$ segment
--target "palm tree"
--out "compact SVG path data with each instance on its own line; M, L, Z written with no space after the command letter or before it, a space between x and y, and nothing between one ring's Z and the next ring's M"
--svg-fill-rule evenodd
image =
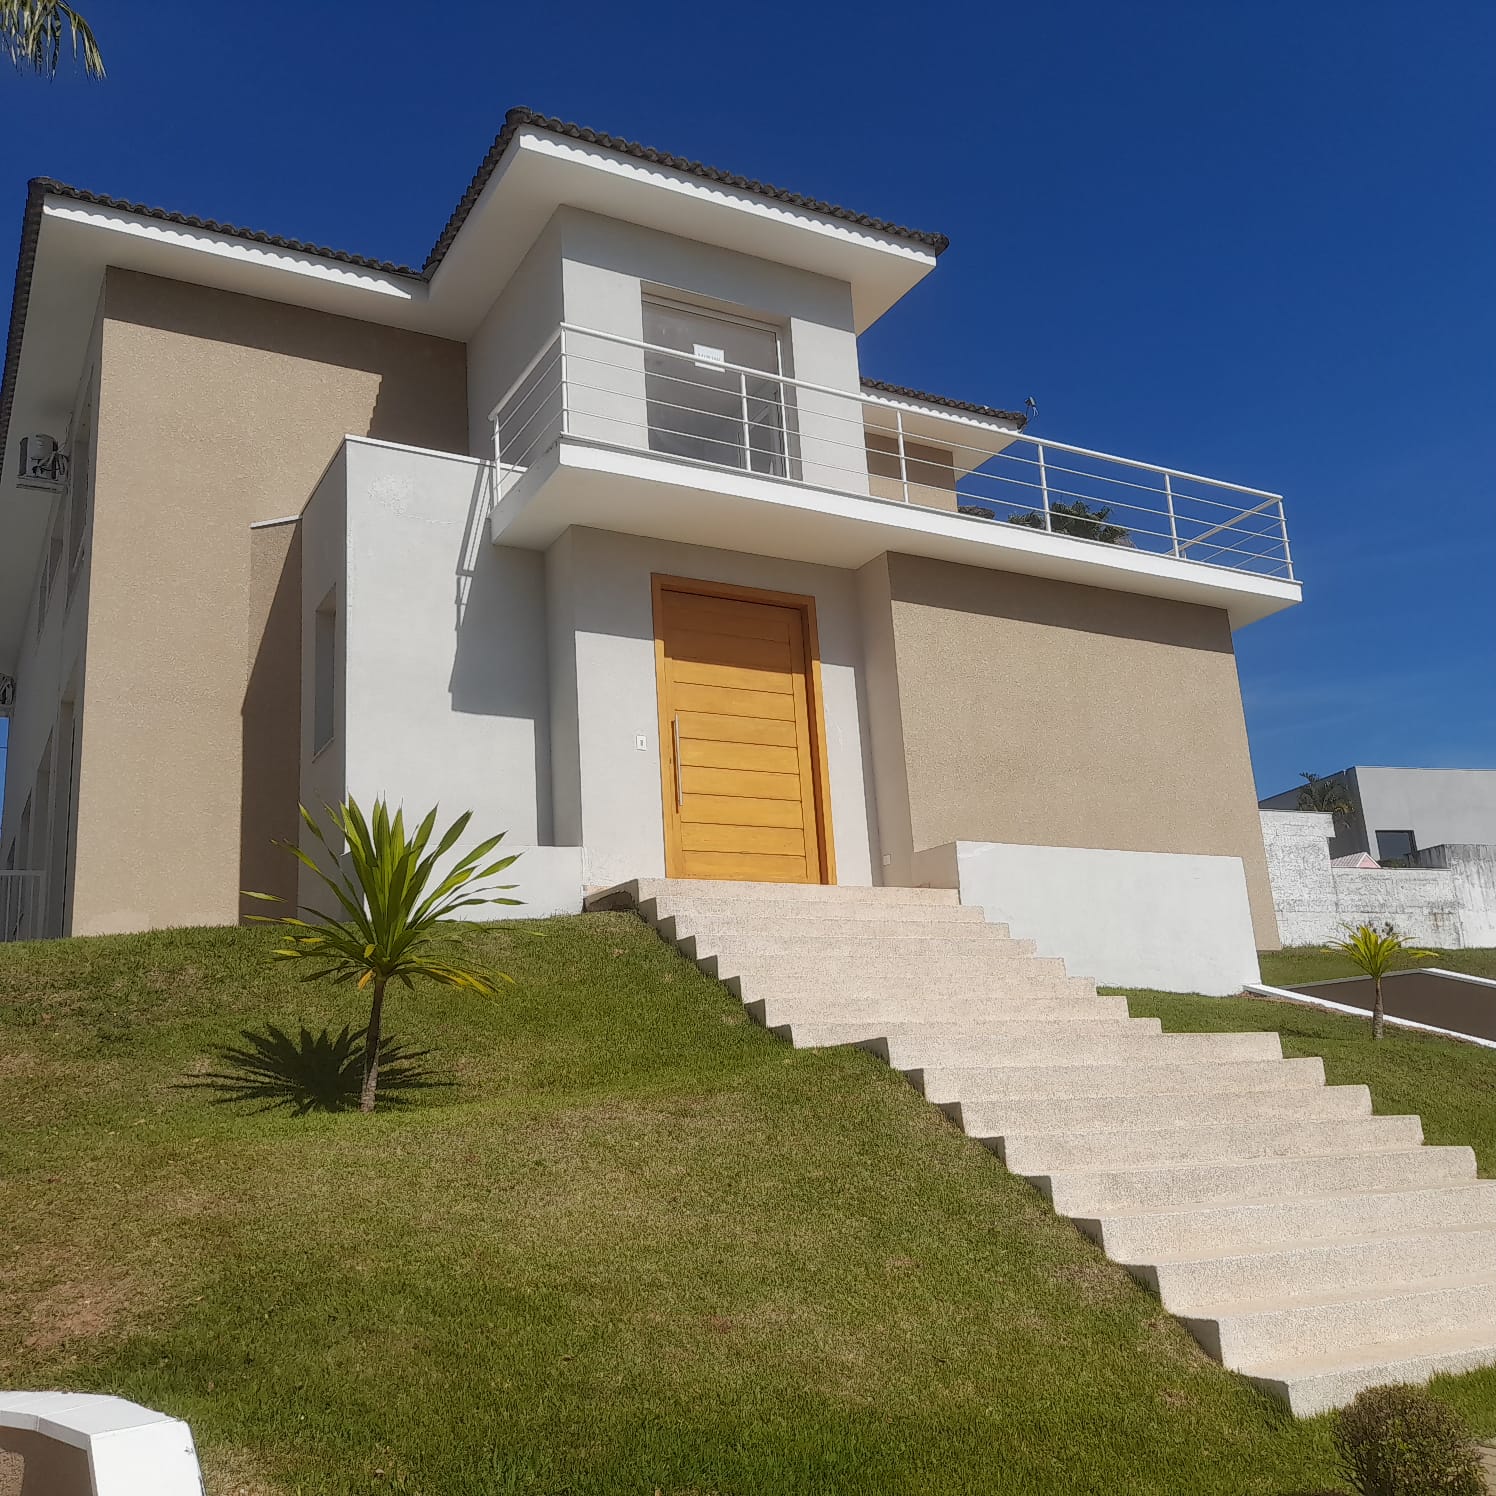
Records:
M364 1035L360 1110L374 1110L379 1071L383 1004L388 983L395 979L410 989L413 977L490 996L498 991L490 977L439 955L458 910L483 904L516 906L520 900L499 896L513 885L478 886L513 864L518 853L483 864L502 839L502 832L470 850L442 875L436 866L466 831L472 812L461 814L428 853L437 813L434 807L413 833L407 834L401 810L391 817L383 799L377 800L368 819L351 798L344 805L326 808L331 829L348 848L340 859L318 821L302 806L303 822L331 859L327 868L300 847L283 843L335 897L343 917L308 908L316 924L291 916L263 921L281 925L286 943L272 952L277 958L309 960L317 966L303 980L327 979L371 990L370 1016ZM249 897L278 901L274 895L249 893Z
M70 40L74 58L80 58L87 76L102 78L105 71L101 52L89 25L79 13L61 0L0 0L0 49L18 69L47 77L54 77L59 67L65 34Z
M1347 817L1354 813L1354 807L1343 780L1336 776L1326 779L1309 772L1301 772L1299 777L1306 782L1299 790L1296 803L1298 811L1329 812L1338 819Z
M1033 512L1010 516L1007 522L1037 529L1047 529L1052 533L1088 539L1110 544L1124 544L1130 541L1129 531L1120 525L1108 523L1111 512L1110 506L1089 507L1084 501L1078 499L1069 504L1057 501L1049 504L1049 524L1041 513Z
M1345 927L1346 938L1324 948L1326 953L1344 956L1373 981L1374 994L1372 1013L1372 1037L1379 1040L1383 1035L1385 1018L1382 981L1399 957L1405 960L1437 959L1437 952L1412 948L1397 934L1389 922L1380 932L1368 923L1357 928Z

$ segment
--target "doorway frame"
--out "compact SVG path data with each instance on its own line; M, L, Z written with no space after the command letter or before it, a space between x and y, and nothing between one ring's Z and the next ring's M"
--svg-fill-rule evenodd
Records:
M679 866L680 848L672 843L669 806L675 794L672 730L664 690L666 666L663 595L668 591L796 609L802 616L806 655L807 718L809 726L813 805L819 852L819 883L834 886L836 877L820 651L814 596L652 572L651 588L654 631L658 735L666 877L674 876L672 864Z

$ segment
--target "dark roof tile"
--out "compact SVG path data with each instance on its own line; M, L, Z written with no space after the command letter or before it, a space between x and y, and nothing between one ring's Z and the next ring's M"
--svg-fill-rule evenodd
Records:
M862 388L887 394L938 405L957 410L986 417L1016 422L1020 428L1026 425L1028 417L1024 413L1009 411L946 397L907 387L869 379L861 379Z
M914 230L687 159L518 106L507 112L504 124L426 260L422 271L429 276L442 260L516 133L527 126L576 139L659 165L827 216L925 245L939 255L950 243L944 234Z

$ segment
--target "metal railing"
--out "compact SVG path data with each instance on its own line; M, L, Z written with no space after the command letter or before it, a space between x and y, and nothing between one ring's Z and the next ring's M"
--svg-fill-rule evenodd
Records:
M921 402L818 384L620 336L562 323L491 411L500 499L562 435L853 495L947 511L975 524L1007 523L1089 545L1106 545L1279 579L1295 579L1281 495L1029 435L1003 422Z
M45 930L45 879L42 870L0 870L0 943L44 938Z

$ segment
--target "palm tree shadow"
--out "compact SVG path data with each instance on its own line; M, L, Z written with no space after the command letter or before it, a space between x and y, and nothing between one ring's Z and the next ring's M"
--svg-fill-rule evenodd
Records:
M184 1088L214 1091L213 1105L243 1105L256 1112L289 1109L297 1118L313 1113L334 1113L358 1110L363 1076L365 1030L345 1025L336 1036L328 1028L315 1035L303 1025L297 1038L269 1023L263 1030L241 1030L241 1044L222 1046L214 1053L218 1068L183 1084ZM379 1106L397 1108L410 1105L416 1092L453 1086L454 1082L423 1063L434 1051L414 1049L386 1036L379 1044Z

